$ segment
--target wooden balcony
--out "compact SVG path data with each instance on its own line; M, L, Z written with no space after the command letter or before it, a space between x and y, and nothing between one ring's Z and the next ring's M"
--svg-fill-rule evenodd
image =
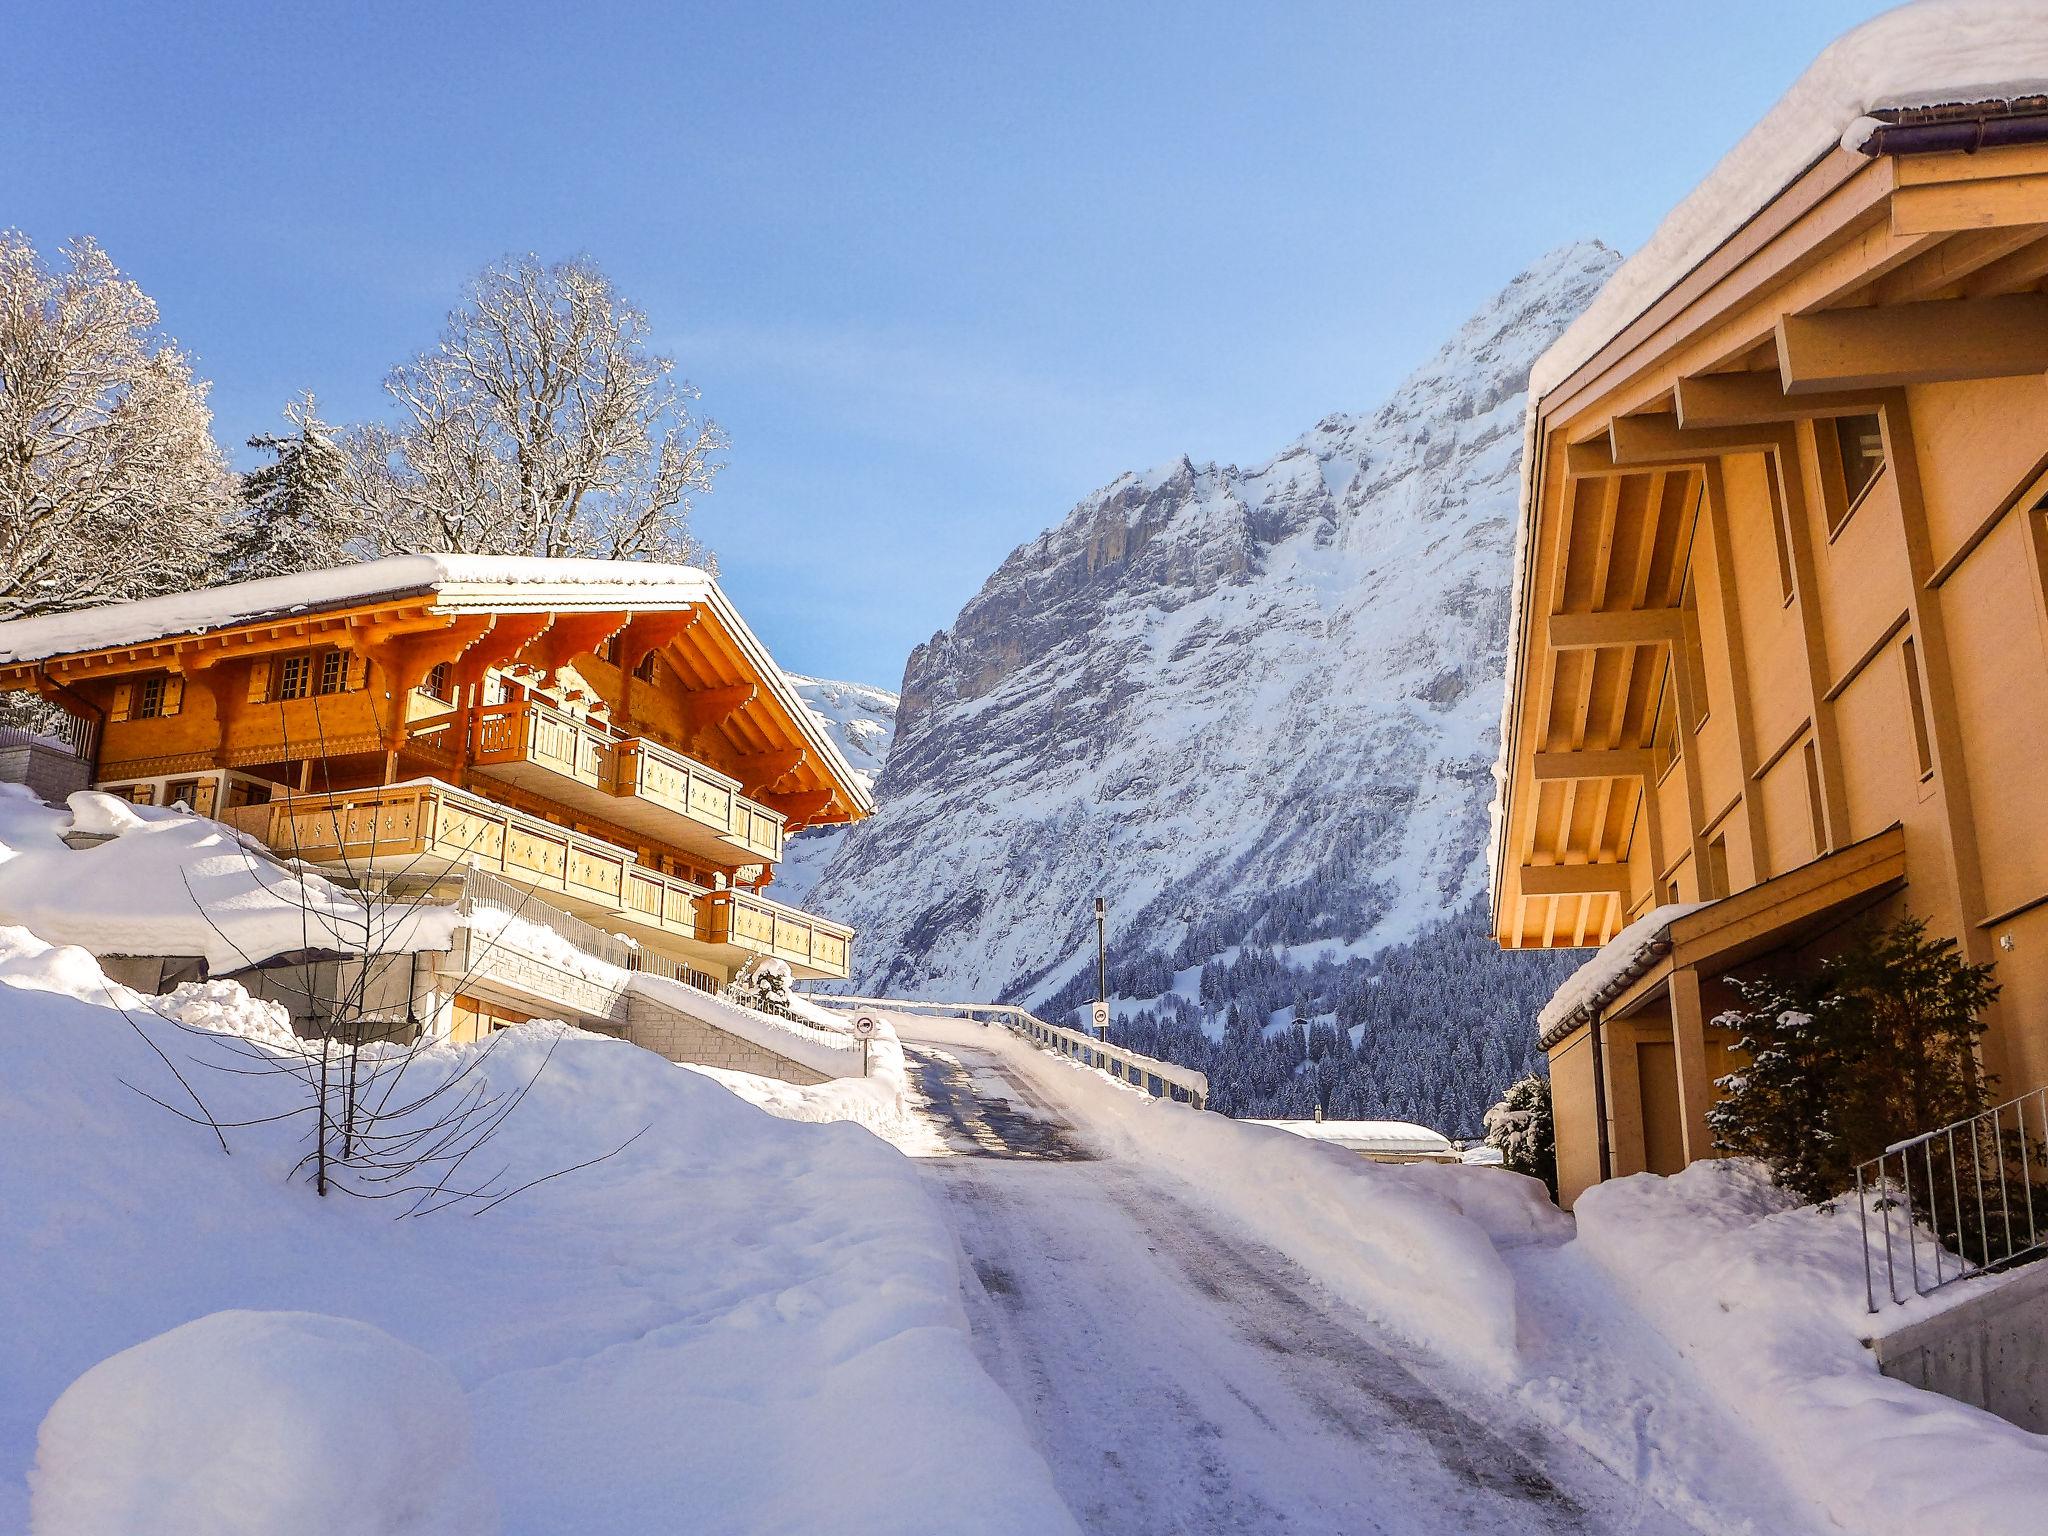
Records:
M706 893L698 899L700 940L761 956L772 956L787 962L798 975L844 978L848 975L853 930L742 890L725 890Z
M660 743L642 737L620 737L536 701L524 700L482 708L473 724L472 757L477 773L519 786L723 866L776 862L782 855L785 817L742 796L738 782Z
M230 821L284 855L350 871L416 875L464 868L483 869L534 891L543 899L611 928L623 929L658 950L728 968L756 955L775 955L804 976L846 977L852 931L744 891L714 891L639 864L633 852L432 780L323 795L294 796L228 813Z

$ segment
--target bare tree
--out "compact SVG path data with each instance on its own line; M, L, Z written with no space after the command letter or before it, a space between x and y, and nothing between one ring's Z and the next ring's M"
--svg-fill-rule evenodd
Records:
M706 561L689 528L690 497L709 490L728 440L717 424L690 414L698 391L675 378L673 361L647 351L648 320L587 257L545 267L532 256L488 267L472 284L434 349L391 371L385 388L398 408L397 424L359 427L347 439L351 496L362 506L379 552L432 550Z
M0 618L10 618L201 586L222 539L221 519L232 498L232 481L212 432L206 389L177 345L157 332L157 306L88 237L70 241L48 265L19 231L0 231Z

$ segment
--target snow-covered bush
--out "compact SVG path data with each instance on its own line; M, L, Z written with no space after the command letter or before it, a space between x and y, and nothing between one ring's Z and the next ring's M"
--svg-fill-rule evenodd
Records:
M792 1000L793 974L786 963L778 959L765 957L747 962L724 988L724 998L739 1005L785 1018L795 1018Z
M42 1422L31 1480L31 1536L102 1536L146 1532L154 1536L347 1536L487 1536L500 1528L494 1501L472 1454L469 1404L453 1373L437 1359L363 1322L306 1312L222 1311L187 1323L101 1361L66 1388Z
M1985 1026L1981 1013L1998 992L1989 967L1964 962L1953 939L1930 939L1921 920L1908 917L1887 928L1867 931L1810 972L1729 978L1740 1004L1716 1018L1717 1025L1735 1031L1744 1066L1717 1082L1726 1095L1706 1115L1718 1148L1764 1161L1781 1184L1810 1201L1829 1200L1854 1184L1856 1166L1898 1141L1970 1116L1985 1107L1987 1086L1974 1051Z
M1551 1085L1547 1077L1531 1074L1509 1084L1501 1100L1484 1113L1486 1144L1501 1151L1506 1169L1542 1180L1555 1200L1557 1193L1556 1147Z

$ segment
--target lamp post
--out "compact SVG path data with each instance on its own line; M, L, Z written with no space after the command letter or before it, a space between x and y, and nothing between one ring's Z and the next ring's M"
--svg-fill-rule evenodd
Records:
M1094 901L1098 941L1098 1004L1102 1005L1099 1015L1101 1022L1101 1035L1106 1041L1108 1034L1107 992L1106 987L1106 936L1105 931L1106 909L1105 899L1099 896Z

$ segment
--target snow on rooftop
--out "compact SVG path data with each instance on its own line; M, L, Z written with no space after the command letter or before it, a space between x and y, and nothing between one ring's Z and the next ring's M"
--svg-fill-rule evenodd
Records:
M1333 1143L1355 1150L1390 1154L1455 1156L1455 1150L1451 1142L1439 1132L1413 1123L1388 1120L1325 1120L1269 1119L1246 1122L1276 1128L1307 1139Z
M653 588L678 601L709 597L714 585L709 574L695 567L649 562L446 554L413 554L0 623L0 663L35 660L71 652L148 642L174 635L204 632L264 616L324 609L384 595L460 590L517 598L520 588L571 589L591 605L612 597L646 599Z
M1915 0L1868 21L1831 43L1779 101L1665 218L1646 243L1618 269L1597 299L1535 365L1530 381L1532 403L1565 379L1733 234L1800 174L1843 141L1860 119L1887 110L2000 102L2048 92L2048 0Z
M1569 1021L1609 987L1627 977L1654 956L1657 946L1666 941L1670 924L1710 903L1676 903L1659 906L1632 922L1569 976L1538 1013L1539 1040Z

